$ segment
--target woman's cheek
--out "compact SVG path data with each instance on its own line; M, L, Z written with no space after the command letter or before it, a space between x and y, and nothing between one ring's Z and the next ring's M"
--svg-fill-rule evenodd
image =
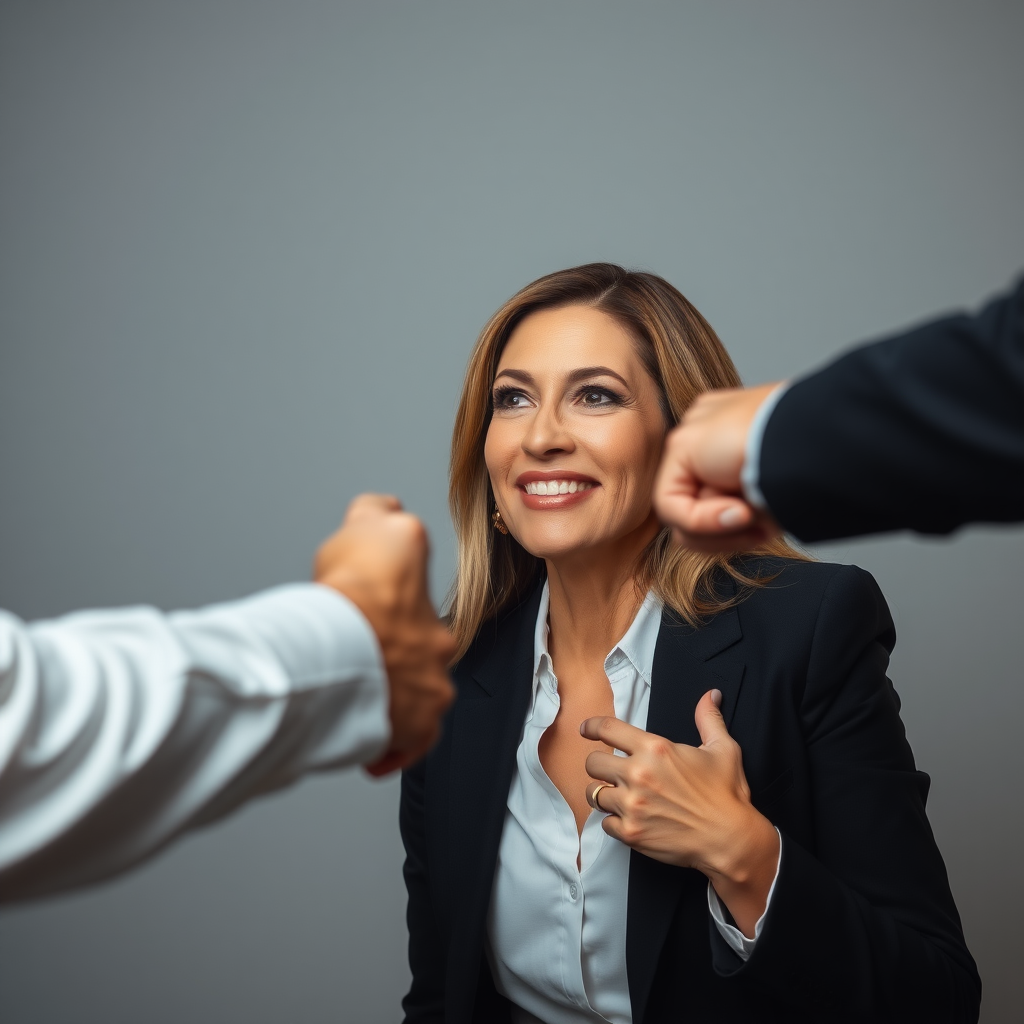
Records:
M504 482L511 459L509 452L509 445L502 436L504 432L493 420L485 439L484 452L484 459L492 484L492 488L497 492L500 486Z

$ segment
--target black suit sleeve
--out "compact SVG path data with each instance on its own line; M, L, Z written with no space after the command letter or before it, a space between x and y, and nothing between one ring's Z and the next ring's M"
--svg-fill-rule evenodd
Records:
M810 784L811 827L797 840L787 833L784 815L777 820L783 835L781 869L763 929L750 959L742 966L712 943L716 969L737 981L741 979L816 1021L975 1023L979 1012L981 982L966 945L940 854L924 810L929 778L916 769L899 714L899 700L885 674L895 634L885 601L869 573L845 566L833 576L825 591L815 629L800 706Z
M808 542L909 528L923 533L944 534L970 522L1024 522L1024 280L1015 291L992 302L977 316L956 316L933 322L906 334L854 350L817 373L797 382L782 397L765 426L759 465L759 485L771 511L787 531Z
M407 921L409 932L409 958L412 975L412 985L402 1004L405 1012L405 1024L441 1024L444 1018L445 944L442 940L433 910L429 882L425 828L425 777L426 759L403 772L400 811L400 830L407 854L403 871L408 894Z

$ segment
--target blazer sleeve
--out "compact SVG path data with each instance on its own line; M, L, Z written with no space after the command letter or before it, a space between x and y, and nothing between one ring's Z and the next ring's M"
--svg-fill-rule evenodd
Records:
M810 783L811 828L797 842L782 825L782 864L761 934L746 965L712 942L716 971L770 992L789 1006L802 1005L809 1018L834 1021L974 1022L978 1019L981 983L966 945L944 866L924 810L929 778L916 769L899 714L899 700L885 674L894 633L885 600L868 572L844 566L827 583L814 631L800 708Z
M853 350L820 371L793 384L780 399L764 429L758 465L758 485L772 513L787 531L808 542L909 528L922 533L946 534L968 523L1024 521L1024 279L1016 290L991 302L978 316L951 316L893 338Z
M444 1018L445 971L446 965L445 948L432 906L426 835L425 784L428 759L423 759L416 765L404 771L402 777L399 823L406 854L403 872L408 895L407 922L409 933L409 960L412 976L411 988L402 1002L405 1024L441 1024Z

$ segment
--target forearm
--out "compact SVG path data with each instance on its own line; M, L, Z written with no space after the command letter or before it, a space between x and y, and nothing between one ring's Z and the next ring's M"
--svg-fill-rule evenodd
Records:
M1024 286L993 303L977 317L949 317L895 338L857 349L815 374L789 386L767 421L756 462L756 486L777 521L802 540L812 541L905 528L944 534L968 522L1024 520Z
M311 585L270 592L246 601L170 616L146 608L80 614L28 627L5 615L0 640L0 900L22 899L103 878L150 855L185 827L222 815L253 794L288 782L304 772L373 757L387 739L386 698L383 676L369 629L343 599Z

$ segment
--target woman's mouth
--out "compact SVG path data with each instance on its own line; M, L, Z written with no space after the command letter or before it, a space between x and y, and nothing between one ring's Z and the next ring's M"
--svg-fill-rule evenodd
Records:
M590 482L575 480L542 480L532 481L526 484L524 488L527 494L539 495L574 494L580 491L588 490L595 485Z
M541 472L534 471L523 474L515 481L525 508L539 511L544 510L561 510L575 505L587 499L599 485L597 481L577 473L553 471Z

